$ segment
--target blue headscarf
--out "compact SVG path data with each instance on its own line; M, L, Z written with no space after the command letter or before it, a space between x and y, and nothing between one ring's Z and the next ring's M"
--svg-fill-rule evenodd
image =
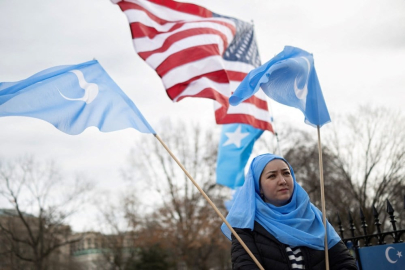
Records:
M325 231L322 219L322 212L312 204L307 193L296 181L293 170L286 160L281 157L271 154L262 154L253 159L249 171L246 176L244 184L235 195L235 199L227 217L227 220L233 228L248 228L253 230L255 221L262 225L266 230L282 243L293 247L304 246L318 250L324 250L324 241ZM290 201L285 206L277 207L269 203L264 202L260 196L260 190L259 183L261 174L266 165L274 159L280 159L286 162L289 166L294 183L294 190ZM328 248L330 248L340 241L340 238L332 226L327 221L327 230ZM221 229L226 236L231 240L231 233L228 227L223 223Z

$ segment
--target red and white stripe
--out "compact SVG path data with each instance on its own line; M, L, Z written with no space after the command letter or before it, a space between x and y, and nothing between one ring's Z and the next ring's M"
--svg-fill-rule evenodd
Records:
M179 101L186 97L201 97L215 100L216 118L218 124L235 123L246 123L258 128L273 131L271 126L266 97L260 94L255 96L236 107L229 106L228 99L231 93L254 66L241 62L225 61L222 56L228 46L232 42L236 29L233 21L223 18L212 17L212 12L200 6L188 3L182 3L169 0L164 1L154 0L130 0L122 1L112 0L112 2L117 3L128 19L130 26L135 50L158 74L161 78L168 95L174 101Z

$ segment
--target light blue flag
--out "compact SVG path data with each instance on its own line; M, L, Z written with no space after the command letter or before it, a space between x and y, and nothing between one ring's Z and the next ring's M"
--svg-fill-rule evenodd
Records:
M401 270L405 269L405 243L397 243L395 244L381 245L377 246L365 247L359 249L359 255L362 267L362 269L371 270L378 270L382 269L387 270Z
M255 141L260 137L263 132L263 130L255 128L247 124L227 124L222 127L221 139L219 145L218 151L216 175L217 175L217 183L234 189L237 187L242 186L244 182L244 176L245 174L244 169L252 151Z
M322 93L315 68L312 54L298 48L286 46L282 52L263 65L251 71L244 79L229 99L229 103L234 106L249 98L261 88L272 99L285 105L297 108L303 112L305 116L305 122L314 126L321 126L331 121Z
M8 82L0 83L0 116L24 116L37 118L47 121L63 132L73 135L80 134L88 127L93 126L98 127L100 131L107 132L128 128L134 128L144 133L155 133L151 127L135 105L109 76L97 61L93 60L82 64L67 66L59 66L47 69L19 82Z

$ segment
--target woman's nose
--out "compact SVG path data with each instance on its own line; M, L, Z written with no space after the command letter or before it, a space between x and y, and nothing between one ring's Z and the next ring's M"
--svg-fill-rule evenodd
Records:
M287 183L284 177L282 176L280 176L279 183L281 185L286 185Z

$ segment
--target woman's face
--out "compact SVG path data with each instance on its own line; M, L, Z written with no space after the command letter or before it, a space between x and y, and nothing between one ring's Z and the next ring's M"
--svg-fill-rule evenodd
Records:
M272 204L275 206L283 206L288 202L292 195L294 187L294 182L288 165L282 160L278 159L274 159L267 164L264 169L261 175L260 180L261 187L259 192L264 195L264 201Z

